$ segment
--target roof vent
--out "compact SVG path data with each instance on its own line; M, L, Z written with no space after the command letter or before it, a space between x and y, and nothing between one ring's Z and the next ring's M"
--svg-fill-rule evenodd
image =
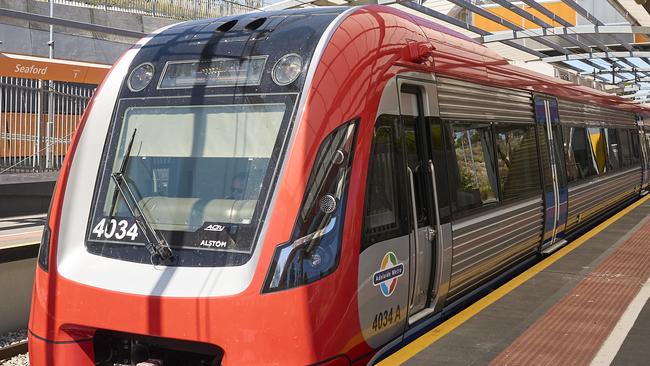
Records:
M259 28L266 20L265 16L252 21L245 26L245 29L249 31L253 31Z
M222 24L218 27L216 28L215 32L219 32L222 33L226 32L230 30L236 25L237 22L236 18L235 20L231 20Z

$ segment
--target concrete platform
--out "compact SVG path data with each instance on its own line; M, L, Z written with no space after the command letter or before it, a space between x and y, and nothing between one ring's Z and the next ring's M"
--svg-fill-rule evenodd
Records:
M650 365L650 240L650 197L644 197L475 303L403 347L381 362L380 365L600 365Z
M16 217L0 218L0 250L5 248L18 246L36 243L40 243L46 214L39 214L37 215L22 216Z

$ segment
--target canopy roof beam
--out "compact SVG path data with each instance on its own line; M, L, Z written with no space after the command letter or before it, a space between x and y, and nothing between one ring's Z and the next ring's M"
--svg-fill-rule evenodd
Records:
M617 68L615 72L616 74L627 73L634 74L634 72L643 73L650 72L650 68L636 69L623 69ZM607 69L591 72L582 72L579 74L584 75L602 74L611 74L613 73L611 69L611 67L608 71Z
M458 27L466 29L482 36L487 36L493 34L482 29L466 23L458 19L434 10L411 1L398 1L397 3L403 6L440 20L449 23ZM532 55L540 59L548 56L543 53L511 41L502 41L503 44Z
M549 10L540 4L535 0L520 0L524 3L547 17L553 21L559 23L561 26L569 28L574 26L574 25L553 12ZM611 50L602 42L598 39L589 35L582 35L585 39L593 44L598 46L603 52L611 52Z
M639 21L630 14L627 9L620 4L617 0L607 0L610 5L624 18L632 25L640 25Z
M509 2L506 0L491 0L495 3L520 16L524 19L528 20L540 26L544 29L553 28L553 26L542 19ZM591 47L581 42L577 39L564 34L560 35L560 37L565 40L579 47L586 52L591 52Z
M483 43L500 42L506 40L510 40L530 38L553 35L557 36L564 35L579 35L583 36L592 35L601 35L606 34L611 35L630 34L628 35L641 34L646 34L650 33L650 27L642 26L620 25L599 26L591 25L582 25L580 26L545 28L529 29L521 31L517 30L496 32L482 38Z
M573 0L562 0L563 4L564 3L573 9L580 15L596 26L604 26L605 24L603 23ZM634 48L625 40L617 36L613 36L613 38L620 42L623 47L625 47L628 51L633 52Z
M541 61L552 63L562 61L567 61L576 60L583 61L587 59L600 58L609 58L614 57L618 58L633 57L650 57L650 51L639 51L629 52L625 52L596 53L590 54L577 54L557 56L544 57Z
M488 11L465 0L447 0L450 2L488 19L496 23L504 26L514 31L525 31L525 29ZM530 37L537 42L558 52L567 55L571 53L571 52L561 46L546 39L538 35Z

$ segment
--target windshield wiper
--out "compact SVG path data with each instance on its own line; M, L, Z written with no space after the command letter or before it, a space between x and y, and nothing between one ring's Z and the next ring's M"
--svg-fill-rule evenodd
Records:
M145 247L153 259L159 260L161 264L170 264L173 260L173 254L169 245L163 236L160 236L152 226L138 203L136 197L130 187L126 178L125 173L127 169L131 150L137 129L135 129L132 135L119 171L111 174L111 177L115 183L116 189L111 210L112 215L117 197L116 198L117 191L121 195L129 211L132 215L136 223L143 235L145 240Z

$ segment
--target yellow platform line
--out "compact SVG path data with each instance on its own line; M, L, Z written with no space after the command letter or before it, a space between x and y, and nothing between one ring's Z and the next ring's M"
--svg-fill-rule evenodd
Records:
M398 365L405 362L441 338L448 334L468 320L530 279L572 251L580 246L634 209L650 199L650 193L619 212L589 231L519 275L471 305L456 315L416 339L376 365L381 366Z

